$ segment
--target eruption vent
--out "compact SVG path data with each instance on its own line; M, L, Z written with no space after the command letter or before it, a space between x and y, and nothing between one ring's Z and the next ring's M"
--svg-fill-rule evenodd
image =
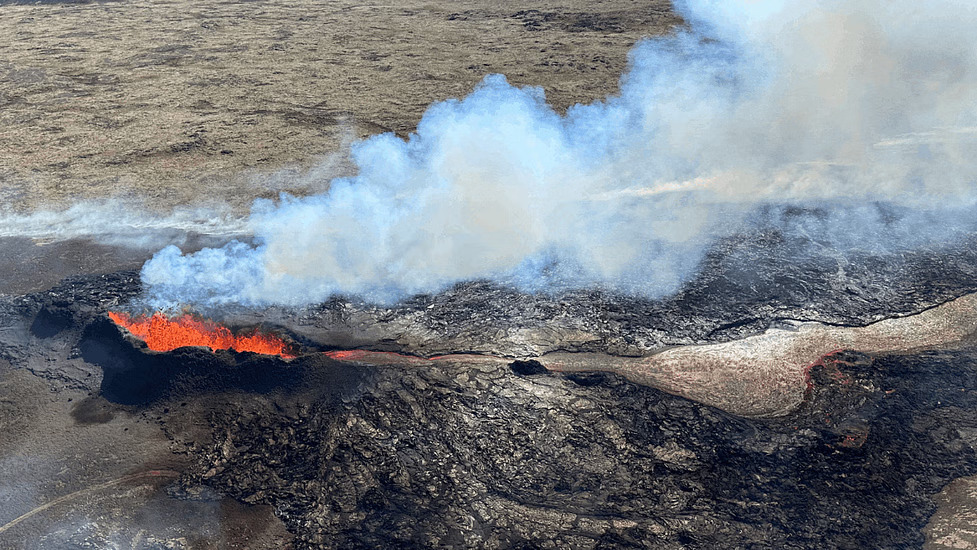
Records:
M284 358L291 358L295 357L284 340L274 335L257 331L246 334L235 334L228 328L208 320L200 319L188 314L170 318L161 313L156 313L151 316L141 316L133 317L124 313L108 312L110 319L118 325L127 329L135 336L145 341L149 348L156 351L170 351L181 347L194 346L204 346L213 350L233 350L239 352L251 352L269 355L278 355Z

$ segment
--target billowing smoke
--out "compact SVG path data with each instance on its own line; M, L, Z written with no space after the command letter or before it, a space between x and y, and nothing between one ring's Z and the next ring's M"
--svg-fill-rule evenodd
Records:
M829 246L893 249L945 238L973 227L977 158L977 10L969 0L689 0L678 7L690 29L636 44L618 95L559 114L547 106L541 89L513 87L501 76L488 76L468 98L433 104L408 140L382 134L353 145L357 176L333 180L324 194L257 201L250 218L256 245L238 243L188 254L169 246L147 263L141 274L153 304L306 304L340 293L387 301L473 278L492 278L533 290L593 286L650 296L672 292L691 276L710 244L753 223L791 224L775 213L788 206L827 211L813 226L783 228L808 234Z

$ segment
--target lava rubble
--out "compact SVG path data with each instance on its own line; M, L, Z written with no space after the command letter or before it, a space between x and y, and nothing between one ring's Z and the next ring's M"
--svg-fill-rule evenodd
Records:
M139 278L132 272L68 279L48 292L0 297L0 352L7 361L63 387L90 391L133 413L152 415L185 461L179 482L167 491L178 498L211 492L272 509L294 537L294 548L438 547L695 548L775 546L784 548L901 547L923 544L923 527L935 509L933 496L952 480L976 474L977 354L958 333L959 346L896 354L841 352L810 359L798 404L780 416L748 418L635 383L614 372L553 372L544 368L547 356L586 353L639 361L670 345L731 345L772 329L803 334L789 319L819 324L829 332L852 326L924 319L970 300L977 257L967 249L909 254L896 261L869 257L851 259L842 275L823 259L790 263L752 258L757 270L750 278L738 275L750 246L731 242L727 251L711 258L701 276L675 297L658 301L580 292L553 297L526 295L487 283L467 283L387 309L340 299L305 309L230 312L223 321L234 326L265 326L286 334L307 352L291 360L257 354L190 348L156 353L106 318L140 294ZM728 402L750 401L758 386L725 386ZM354 357L334 351L361 347ZM392 352L415 356L405 364L396 356Z

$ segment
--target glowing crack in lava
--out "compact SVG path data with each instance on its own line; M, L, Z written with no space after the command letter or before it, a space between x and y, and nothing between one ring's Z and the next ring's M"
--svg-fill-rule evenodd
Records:
M229 329L217 323L187 314L171 318L159 312L149 316L138 316L134 317L124 313L109 312L108 315L111 320L145 342L149 348L155 351L167 351L188 346L203 346L215 350L231 350L239 352L251 352L269 355L277 355L287 359L296 357L284 340L272 334L255 331L244 334L235 334Z

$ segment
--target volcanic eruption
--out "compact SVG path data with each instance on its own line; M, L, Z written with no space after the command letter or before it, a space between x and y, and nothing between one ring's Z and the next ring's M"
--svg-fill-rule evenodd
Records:
M433 104L410 136L380 134L352 145L354 176L294 185L293 192L255 201L248 219L216 221L218 245L166 246L136 270L68 279L56 288L17 299L0 296L0 366L26 367L54 389L78 389L79 404L58 403L86 433L130 421L152 430L167 461L179 449L181 478L166 494L193 502L232 498L279 518L299 540L298 547L755 547L902 547L919 539L936 495L951 480L977 475L973 411L977 409L977 220L977 10L955 0L745 1L686 0L676 6L686 24L634 46L617 94L563 111L550 107L542 88L511 85L502 75L487 75L468 97ZM166 227L209 228L188 211L152 219L132 240ZM76 207L63 231L75 237L92 218L88 207ZM1 227L43 232L52 223L26 214ZM95 239L114 232L127 218L97 225ZM570 24L549 13L538 19Z
M284 306L299 312L330 299L360 302L352 311L389 307L477 280L551 297L595 290L626 299L666 299L703 274L710 255L748 234L772 236L782 263L836 263L840 275L857 258L886 258L942 246L959 247L977 226L975 179L977 172L977 42L968 24L974 13L949 0L918 18L919 7L909 2L768 2L723 4L699 0L678 4L689 28L635 45L617 95L557 114L538 88L511 86L502 75L490 75L466 98L433 104L408 139L382 133L352 146L357 175L330 181L326 193L255 201L248 224L254 239L187 253L172 245L158 252L140 271L144 292L135 305L166 312L191 307L223 316L225 308ZM525 342L521 347L454 345L445 338L430 351L412 343L427 326L349 328L344 316L337 327L325 321L306 335L327 347L340 347L348 340L369 348L379 342L412 356L472 353L523 359L553 352L599 352L599 361L572 356L542 364L589 364L593 370L613 370L658 387L681 387L681 393L746 414L793 410L800 399L782 397L797 388L803 367L847 339L827 329L827 342L781 366L754 364L727 372L711 364L708 350L689 346L673 367L674 350L646 359L638 369L611 358L596 344L576 345L570 337L596 343L607 337L548 324L564 340L542 346L526 333L502 339ZM147 318L112 317L157 350L192 345L287 355L284 344L265 334L238 336L212 322L160 313ZM722 380L782 379L773 398L740 407L725 402ZM861 340L856 348L868 351L924 348L926 343ZM756 292L750 265L723 273ZM648 340L627 350L628 355L653 356L664 342ZM696 368L720 372L718 381L680 381ZM757 354L773 357L785 336L777 332ZM719 363L747 359L719 354Z
M287 359L294 357L288 344L278 336L255 329L242 334L236 334L229 329L217 323L187 313L173 318L158 311L150 316L132 316L125 313L109 312L108 315L111 320L145 342L151 350L164 352L187 346L199 346L209 348L213 351L220 350L232 350L238 352L250 352L268 355L277 355Z
M501 75L488 76L469 97L433 104L408 139L382 133L352 146L357 175L330 181L327 193L256 201L248 223L255 240L187 253L171 245L144 265L141 275L149 307L309 305L339 294L389 304L419 293L435 293L463 281L488 279L535 293L594 288L651 298L671 295L697 274L708 251L723 239L751 231L777 232L798 242L796 254L892 253L949 242L974 229L977 162L977 39L972 31L973 9L953 0L934 3L865 1L730 2L691 0L677 4L690 27L636 44L616 95L557 114L539 88L513 86Z

